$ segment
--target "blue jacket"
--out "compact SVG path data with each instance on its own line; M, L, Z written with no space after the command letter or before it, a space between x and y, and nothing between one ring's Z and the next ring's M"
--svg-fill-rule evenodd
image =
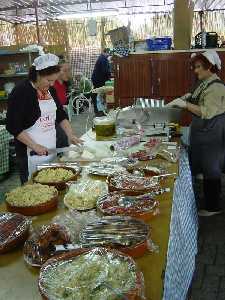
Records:
M92 74L92 80L94 87L99 87L104 86L106 81L110 79L110 65L108 60L107 57L102 54L101 54L97 60Z

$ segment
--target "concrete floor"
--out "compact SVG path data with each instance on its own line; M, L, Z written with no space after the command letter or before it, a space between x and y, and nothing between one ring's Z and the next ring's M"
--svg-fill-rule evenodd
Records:
M209 218L200 218L199 223L200 227L199 234L199 251L196 262L196 271L193 279L193 283L191 293L191 300L225 300L225 214ZM4 193L19 185L19 179L18 172L15 168L9 176L9 177L0 183L0 196L3 198ZM77 136L81 136L85 131L87 116L86 112L81 114L82 115L74 116L72 121L72 125ZM225 207L225 179L223 179L223 191L222 200L223 198L222 206ZM90 122L88 127L92 126Z

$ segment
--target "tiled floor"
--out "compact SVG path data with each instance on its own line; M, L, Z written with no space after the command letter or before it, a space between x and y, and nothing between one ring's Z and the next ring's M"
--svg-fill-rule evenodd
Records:
M225 300L225 214L209 218L200 218L199 222L200 226L199 237L199 251L196 263L196 270L193 282L191 300ZM6 192L19 185L19 180L18 173L15 169L6 180L0 182L0 197ZM73 117L72 125L77 135L80 136L86 131L86 126L87 114L82 114ZM225 179L223 179L223 187L222 206L225 207ZM88 127L92 126L90 122Z
M199 218L199 251L196 262L196 270L195 275L193 280L192 293L192 300L225 300L225 212L223 214L209 218ZM223 185L222 189L221 206L225 210L225 178L223 177L222 181Z

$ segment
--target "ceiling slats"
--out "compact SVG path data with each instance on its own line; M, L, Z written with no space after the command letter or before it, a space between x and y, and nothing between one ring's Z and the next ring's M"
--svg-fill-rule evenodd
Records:
M38 0L38 16L40 21L55 19L61 15L73 12L86 11L91 8L94 11L102 11L116 8L122 12L131 13L139 13L142 9L142 12L170 12L173 8L174 0ZM3 20L15 23L35 22L34 3L37 1L31 0L0 0L0 19ZM204 9L211 10L225 9L225 0L196 0L195 10L200 10Z

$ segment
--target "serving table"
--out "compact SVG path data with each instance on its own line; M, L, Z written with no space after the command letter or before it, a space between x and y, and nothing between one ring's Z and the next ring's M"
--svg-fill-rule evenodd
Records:
M151 219L150 223L152 230L152 239L154 244L158 246L158 252L146 253L143 257L136 259L137 265L144 275L145 283L145 292L147 300L160 300L164 297L165 300L181 300L186 298L178 298L180 294L178 290L177 298L174 296L175 290L171 290L170 286L177 289L184 289L183 294L187 291L193 272L193 268L190 268L188 277L184 283L179 280L179 275L176 271L180 272L179 266L173 269L174 260L172 255L174 250L179 255L181 250L177 245L183 247L189 240L185 237L185 229L180 223L179 226L183 236L178 232L178 236L181 241L174 240L174 234L177 229L177 223L184 213L187 223L191 217L193 219L191 210L196 211L192 200L187 213L184 209L180 216L172 203L180 205L177 199L180 192L179 187L186 183L179 179L180 174L176 179L175 188L176 196L174 192L174 177L166 178L162 186L170 188L170 192L155 197L160 201L160 214ZM10 253L0 256L0 287L0 300L6 299L15 300L19 299L40 300L41 298L38 291L37 281L39 272L38 269L28 267L23 260L22 249L18 249ZM35 217L32 217L33 227L48 223L56 215L67 211L62 202L64 192L60 192L60 197L59 206L56 211ZM96 147L100 147L107 142L92 142L88 134L83 137L87 144L96 143ZM178 174L178 163L174 164L170 164L169 172ZM187 255L185 262L188 263L193 261L196 250L194 244L193 255ZM6 211L6 207L4 203L0 205L0 211ZM190 186L186 191L192 196ZM191 237L196 240L196 235ZM193 231L194 233L197 229L197 226ZM185 265L182 270L185 272ZM160 163L161 159L156 161ZM182 171L185 171L186 165ZM186 201L184 196L183 201Z

